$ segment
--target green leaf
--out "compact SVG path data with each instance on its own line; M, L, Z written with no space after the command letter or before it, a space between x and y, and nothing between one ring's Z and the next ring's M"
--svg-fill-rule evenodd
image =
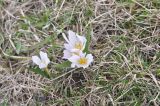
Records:
M56 65L56 68L61 68L59 69L70 67L71 66L71 62L69 61L65 61L61 63Z
M91 31L90 24L87 29L87 37L86 38L87 40L85 48L83 52L87 53L88 54L89 53L89 49L91 38Z
M31 71L35 72L35 73L47 78L50 78L50 76L46 71L39 69L41 68L35 67L37 68L31 68Z

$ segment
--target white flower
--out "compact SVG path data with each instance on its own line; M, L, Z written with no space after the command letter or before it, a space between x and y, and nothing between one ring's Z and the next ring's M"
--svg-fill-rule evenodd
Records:
M64 52L64 54L63 58L67 59L74 55L79 55L79 52L84 50L86 43L87 40L86 39L84 36L80 36L74 32L69 30L68 33L68 38L63 34L64 39L68 42L64 44L64 46L66 50L64 50L63 54Z
M86 54L81 52L79 56L77 55L75 55L69 58L68 60L71 62L72 62L71 67L73 67L77 66L79 68L80 67L87 68L91 63L92 61L93 63L93 58L92 54L87 54L86 56Z
M63 53L64 54L63 58L66 59L67 59L74 55L79 55L81 51L79 50L74 49L70 51L68 50L64 50Z
M40 58L37 56L32 56L32 61L39 66L40 69L47 68L47 67L50 62L49 57L48 59L47 53L45 53L41 51L40 52Z

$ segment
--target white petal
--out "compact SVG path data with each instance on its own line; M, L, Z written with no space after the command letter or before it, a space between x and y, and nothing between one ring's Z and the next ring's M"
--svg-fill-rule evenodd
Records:
M73 68L77 65L74 63L72 63L71 66Z
M80 57L85 57L86 55L86 53L83 53L81 50L80 55Z
M63 58L66 59L70 58L72 55L72 53L67 50L65 50L63 51L64 55Z
M84 69L88 67L90 65L88 64L82 66Z
M82 65L80 64L76 64L78 68L83 67L84 68L86 68L90 65L88 64Z
M76 53L80 52L79 53L83 52L78 49L71 49L70 51L74 53L76 52Z
M40 58L37 56L32 56L32 61L37 65L39 65L41 62Z
M65 34L63 32L62 34L63 38L69 43L69 41Z
M69 41L70 41L74 38L76 38L77 37L75 32L74 32L70 30L68 31Z
M70 50L72 49L72 46L69 44L65 43L64 46L65 49Z
M76 64L78 60L80 57L76 55L73 56L67 59L69 60L69 61Z
M86 45L87 39L83 36L81 36L77 35L77 36L79 40L83 45L82 51L83 49L84 51L84 49Z
M40 52L41 61L45 62L45 63L47 66L50 62L49 57L48 59L47 53L45 53L41 51Z
M92 54L87 54L86 59L87 57L88 63L86 64L91 64L89 63L93 62L93 58Z
M41 63L40 65L39 63L39 68L42 69L47 67L47 65L43 63Z
M70 30L68 32L69 37L69 41L71 45L75 45L75 43L76 43L78 39L75 32L74 32Z
M86 43L87 39L83 36L81 36L77 35L78 38L83 44Z

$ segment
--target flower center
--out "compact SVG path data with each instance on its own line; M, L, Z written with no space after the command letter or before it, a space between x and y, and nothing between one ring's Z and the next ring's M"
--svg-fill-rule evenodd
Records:
M80 58L78 61L78 63L82 65L87 64L87 59L85 58Z
M80 50L84 47L83 46L81 42L77 42L75 45L75 48Z

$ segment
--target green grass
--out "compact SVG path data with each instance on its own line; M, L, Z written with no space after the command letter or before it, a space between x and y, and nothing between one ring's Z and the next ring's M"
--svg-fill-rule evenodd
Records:
M10 1L0 0L0 90L0 106L20 105L37 106L48 106L52 105L59 106L114 106L118 105L123 106L156 106L160 105L160 58L159 15L160 0L117 0L113 3L112 0L105 1L83 0L48 0L44 1L24 0L16 0ZM88 40L87 45L89 48L84 51L92 53L94 57L94 61L91 66L86 69L78 68L73 69L68 67L68 63L64 63L65 60L62 59L63 53L63 45L65 41L62 36L62 33L65 33L69 30L73 30L81 35L85 35ZM38 74L37 69L33 72L31 69L35 67L30 59L31 56L38 55L40 50L47 52L50 59L52 61L48 68L53 78L49 79ZM44 72L39 73L46 76Z

